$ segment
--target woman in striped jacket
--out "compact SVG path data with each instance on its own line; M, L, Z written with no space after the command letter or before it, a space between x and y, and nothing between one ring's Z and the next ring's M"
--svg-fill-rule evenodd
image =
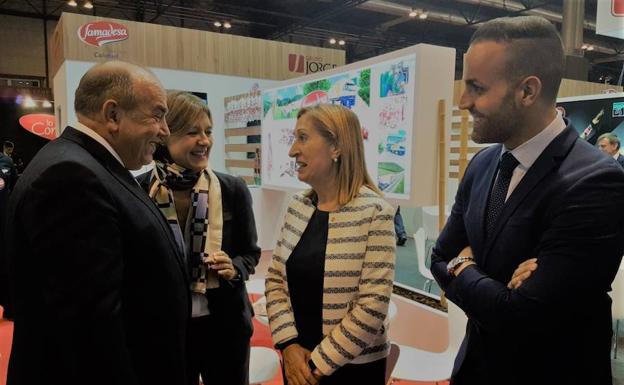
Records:
M285 380L290 385L357 383L361 384L384 385L385 365L389 347L386 318L394 277L395 255L394 210L382 197L366 170L362 135L358 119L354 113L342 106L320 105L299 111L295 132L295 140L288 154L296 160L299 179L312 187L308 191L295 195L289 205L266 279L267 311L274 344L283 352Z

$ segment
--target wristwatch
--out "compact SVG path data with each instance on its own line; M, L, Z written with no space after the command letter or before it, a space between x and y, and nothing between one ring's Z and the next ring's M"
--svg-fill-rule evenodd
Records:
M474 258L471 256L458 256L449 261L447 265L447 271L449 274L453 274L456 268L463 263L467 261L474 261Z

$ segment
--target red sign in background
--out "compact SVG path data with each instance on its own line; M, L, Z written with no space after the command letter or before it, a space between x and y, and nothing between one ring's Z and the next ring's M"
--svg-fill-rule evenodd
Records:
M56 130L56 125L55 116L50 114L29 114L23 116L19 118L19 122L22 127L26 130L34 134L49 140L55 139L57 135Z
M612 12L613 16L624 16L624 0L612 0Z
M117 42L125 40L129 38L127 27L119 23L102 21L83 24L77 31L79 37L83 42L92 46L99 47L105 44Z

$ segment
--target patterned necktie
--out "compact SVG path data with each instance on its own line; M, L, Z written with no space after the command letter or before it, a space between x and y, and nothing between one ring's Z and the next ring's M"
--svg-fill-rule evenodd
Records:
M489 236L492 232L499 216L504 206L509 186L513 172L519 163L517 159L509 152L505 152L502 156L499 162L498 175L492 188L489 198L486 221L486 236Z

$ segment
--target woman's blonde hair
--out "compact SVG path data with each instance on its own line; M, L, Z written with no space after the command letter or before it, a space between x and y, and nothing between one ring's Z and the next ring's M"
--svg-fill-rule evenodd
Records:
M167 124L172 135L177 135L186 133L204 113L212 120L211 112L206 103L198 97L188 92L175 90L167 92L167 103L168 111L166 117Z
M360 124L356 115L350 110L342 106L327 104L320 104L313 107L303 108L298 112L297 119L305 115L311 122L314 127L326 140L329 144L334 145L339 152L336 177L338 192L338 202L341 206L346 204L357 196L361 187L366 186L380 195L382 194L372 180L368 173L365 162L363 139ZM315 194L311 191L310 195Z
M193 127L195 123L204 113L212 120L211 113L206 103L196 96L188 92L172 90L167 92L167 103L168 111L166 117L167 123L172 136L177 136L186 134ZM168 139L163 143L158 145L153 156L157 162L173 163L173 160L167 148Z

